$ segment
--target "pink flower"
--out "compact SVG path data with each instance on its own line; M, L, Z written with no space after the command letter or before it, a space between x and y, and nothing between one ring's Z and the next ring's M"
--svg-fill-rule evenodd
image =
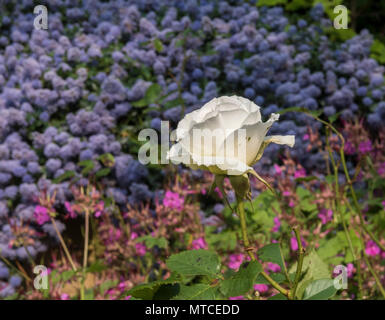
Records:
M135 240L134 239L138 238L138 234L136 232L132 232L131 235L131 240Z
M163 200L163 205L168 208L175 209L180 212L181 211L183 210L184 204L184 198L178 194L168 190L165 195L164 199Z
M62 295L61 293L60 300L69 300L69 298L70 298L68 294L64 293Z
M125 297L124 300L130 300L132 296L130 295L129 295Z
M291 249L294 251L297 251L298 249L298 243L296 237L292 237L290 240ZM302 246L305 247L306 245L306 243L302 237L301 238Z
M206 249L208 248L207 244L204 239L204 238L201 237L192 241L192 248L196 250L199 249Z
M309 140L309 134L305 134L303 137L303 140L306 140L304 141Z
M291 192L289 191L284 191L283 194L283 196L287 196L287 197L291 195Z
M36 220L39 225L42 225L50 220L50 217L47 208L43 207L44 206L37 205L35 208L34 212L34 216Z
M370 140L366 140L368 141L362 142L359 144L359 150L361 154L366 154L370 152L371 150L372 152L372 145Z
M229 297L229 300L244 300L244 297L242 296L238 296L234 297Z
M68 213L70 218L76 218L77 215L76 214L72 208L70 203L66 201L64 204L66 209Z
M124 291L125 287L126 289L126 284L124 281L118 284L118 286L119 290Z
M282 174L282 170L281 167L276 164L274 164L274 168L276 172L277 175L281 175Z
M267 291L268 291L269 288L268 287L266 284L255 284L254 286L254 290L259 291L257 292L263 293Z
M365 253L370 256L374 256L379 255L381 250L380 249L374 241L370 240L366 243Z
M206 189L202 189L201 192L201 194L205 195L207 193Z
M146 249L147 249L145 245L141 243L137 243L136 245L135 243L136 253L140 256L144 256L146 253Z
M378 174L381 176L385 175L385 162L384 162L382 163L381 163L378 169Z
M289 205L289 207L293 208L294 206L295 208L295 204L293 200L290 200Z
M347 266L347 274L349 278L352 278L355 271L354 265L352 263L348 263Z
M216 191L220 199L224 198L223 197L222 193L218 187L217 186L214 190Z
M278 272L282 269L281 268L278 264L270 262L269 261L267 267L270 271L274 272Z
M94 215L97 218L101 216L104 209L104 202L102 201L98 203L94 208L95 212L96 211Z
M383 202L382 200L382 204L385 211L385 200Z
M294 237L292 237L290 241L291 249L294 251L298 250L298 243L296 238Z
M321 209L320 214L319 212L318 216L321 220L322 224L326 224L328 222L332 220L333 216L333 211L331 209L325 210L327 209Z
M345 154L350 155L354 154L355 153L355 149L351 142L350 141L346 141L344 149Z
M228 267L232 269L237 270L241 265L244 259L244 258L243 254L232 254L231 256L230 254L229 260Z
M294 175L294 178L301 178L306 177L306 172L304 168L302 168L298 170L297 169Z
M278 232L281 225L280 221L278 217L274 217L274 227L272 228L272 232Z

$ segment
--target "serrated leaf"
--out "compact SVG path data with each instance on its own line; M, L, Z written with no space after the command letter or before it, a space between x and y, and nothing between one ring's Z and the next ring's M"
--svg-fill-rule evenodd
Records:
M216 276L220 269L220 260L218 256L215 252L199 249L201 250L191 250L182 252L171 256L166 262L169 269L175 272L179 273L183 275L201 275Z
M299 299L303 296L304 291L309 284L315 280L322 279L330 278L331 271L330 273L328 266L319 256L314 250L308 253L304 258L302 270L301 279L298 285L298 288L296 294ZM297 263L293 264L288 273L296 273Z
M220 285L220 290L226 297L239 296L244 294L251 290L259 273L262 271L262 265L257 261L245 262L240 268L238 272L233 275L229 278L222 281Z
M285 266L284 265L284 261L281 249L278 243L271 243L273 244L269 244L258 250L258 258L265 262L272 262L278 264L281 268L281 270L284 270Z
M273 273L269 275L273 280L280 284L286 281L286 277L284 274L280 273ZM256 277L255 284L271 284L260 274Z
M159 288L154 294L152 299L155 300L169 300L176 296L180 291L180 284L178 283L174 283L176 284L164 284L159 287Z
M179 281L175 278L168 278L170 279L156 281L145 284L141 284L131 289L127 292L127 295L130 295L136 298L146 300L152 300L156 292L162 285L175 284Z
M180 289L179 293L171 300L214 300L215 298L215 288L214 288L208 284L204 284L200 283L202 284L197 284L190 286L180 285Z
M236 233L232 231L224 231L220 233L209 233L207 227L206 230L206 235L205 239L209 246L211 248L219 250L231 251L235 249L237 242Z
M334 286L334 281L331 279L319 279L310 283L306 288L303 297L304 300L326 300L334 296L337 291L337 290Z

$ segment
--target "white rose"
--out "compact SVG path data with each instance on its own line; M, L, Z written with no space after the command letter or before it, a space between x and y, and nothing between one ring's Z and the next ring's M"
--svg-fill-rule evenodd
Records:
M270 143L285 144L293 147L295 140L294 135L284 136L266 136L269 129L279 118L278 114L271 114L269 119L265 123L261 120L260 107L245 98L237 96L223 96L213 99L201 108L188 114L179 122L176 132L176 142L169 151L167 156L172 162L182 163L194 169L203 169L208 170L215 174L226 175L242 175L253 171L252 167L261 157L266 146Z

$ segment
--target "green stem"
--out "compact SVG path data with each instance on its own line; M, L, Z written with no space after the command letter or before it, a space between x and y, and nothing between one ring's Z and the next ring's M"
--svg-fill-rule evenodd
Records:
M340 204L340 197L338 175L338 167L334 159L333 155L332 150L329 143L329 129L327 126L326 133L326 147L328 151L329 157L332 163L334 174L335 183L334 190L336 195L335 200L336 211L337 211L340 217L343 227L345 235L354 260L356 260L356 257L351 238L347 227L345 221Z
M1 255L1 249L0 252L0 259L7 265L12 269L14 270L22 276L29 282L33 281L32 280L27 274L21 271L16 267L7 259Z
M345 144L345 140L342 134L331 124L325 121L305 110L300 110L297 112L301 112L310 116L323 124L335 133L339 138L341 142L340 155L341 160L346 178L352 197L354 206L359 216L360 221L363 229L370 237L381 249L381 250L385 251L385 247L366 226L362 214L353 185L348 172L345 157L344 150ZM281 112L281 114L283 113L285 112Z
M347 181L353 201L353 204L359 216L360 222L361 225L363 229L369 236L381 249L381 250L385 251L385 247L375 236L367 227L364 220L361 209L359 205L355 191L348 172L344 155L343 149L341 147L341 151L340 151L342 163Z
M89 237L89 211L87 208L85 211L85 233L84 246L83 261L82 276L81 287L80 292L81 300L85 300L85 282L86 272L88 257Z
M32 266L32 267L36 267L34 266L36 265L32 256L30 253L30 252L24 242L23 240L23 246L26 251L28 258L29 259Z
M252 248L250 246L250 245L247 232L246 217L244 207L244 203L242 199L237 199L238 209L241 226L242 235L245 252L246 251L250 257L252 261L253 261L257 260L252 252ZM289 299L289 291L285 289L282 287L265 272L261 270L261 275L276 289L282 294L288 297Z
M367 265L369 270L374 278L377 285L384 299L385 299L385 291L377 274L370 263L368 258L364 251L363 253L363 255L366 265Z
M55 231L58 236L59 240L60 241L63 248L67 257L67 258L71 265L72 268L76 273L77 269L74 263L67 247L65 243L63 238L62 237L60 232L57 227L56 223L53 217L51 215L51 221Z
M297 287L301 276L303 264L305 250L303 247L299 231L297 227L296 227L292 229L294 230L298 245L298 260L294 284L290 293L291 299L295 299Z

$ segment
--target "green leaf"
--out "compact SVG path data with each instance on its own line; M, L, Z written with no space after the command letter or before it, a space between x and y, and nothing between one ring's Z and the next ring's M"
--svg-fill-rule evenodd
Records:
M287 0L259 0L256 5L257 5L257 7L265 6L269 6L284 5L286 4Z
M385 45L380 41L375 39L372 44L371 49L371 57L377 60L379 63L384 64L385 64Z
M152 248L156 246L157 246L160 248L167 248L168 244L168 240L166 238L162 237L156 238L150 235L146 235L136 239L137 242L141 242L144 241L147 248Z
M69 271L64 271L61 275L61 279L64 283L65 282L71 279L75 274L76 273L72 270L67 270Z
M79 167L80 166L85 168L81 171L82 175L86 175L91 172L94 168L95 165L93 161L91 160L85 160L78 163Z
M176 284L165 284L161 285L157 291L154 294L152 299L155 300L169 300L176 296L180 291L180 284L178 283L174 283Z
M311 2L308 0L295 0L291 2L286 2L286 4L285 9L289 11L295 11L303 9L307 9L307 8L311 7Z
M99 273L107 269L108 268L102 261L98 260L93 263L87 268L87 272L94 273Z
M319 245L320 246L317 251L318 255L323 259L326 260L335 256L343 250L346 246L343 240L342 242L338 237L335 237L330 239L325 239L324 243Z
M156 281L145 284L141 284L131 289L127 292L127 295L131 295L135 298L147 300L152 300L155 294L161 286L166 285L172 284L176 284L178 280L173 277L168 278L170 279Z
M111 169L109 168L104 168L96 172L95 176L97 177L95 178L99 178L107 176L111 171Z
M149 103L150 104L155 102L159 97L161 93L162 89L160 85L156 83L154 83L147 89L145 97Z
M319 279L310 283L306 288L303 297L304 300L326 300L332 297L336 294L337 290L334 286L334 281L331 279Z
M205 228L206 234L205 238L210 248L214 248L218 250L230 251L234 250L237 244L237 242L236 233L232 231L223 231L220 233L210 233L208 232L209 228Z
M108 167L112 167L114 165L115 161L115 157L110 153L106 153L101 155L98 157L99 162L100 160L104 166Z
M185 42L185 40L186 39L182 38L175 41L175 48L178 48L184 46Z
M267 262L272 262L278 264L281 268L281 270L284 270L285 268L283 256L280 246L278 243L274 243L267 245L262 248L258 250L258 256L262 261Z
M93 289L89 289L85 291L84 299L87 300L94 300L94 291Z
M75 175L76 177L76 172L74 171L67 171L61 175L57 178L52 181L56 184L57 184L62 182L68 179L70 179L74 177Z
M308 177L303 177L297 178L294 180L298 183L305 182L309 182L314 180L318 180L318 177L314 176L306 176Z
M177 99L169 100L163 103L163 105L165 109L169 109L183 104L184 102L183 98L179 97L175 98Z
M286 277L284 274L280 273L271 273L269 276L275 281L280 284L286 281ZM255 284L271 284L260 274L256 277Z
M220 270L220 260L218 256L215 252L199 249L201 250L195 250L185 251L171 256L166 262L169 269L175 272L179 273L183 275L206 275L215 277Z
M280 293L278 294L277 294L268 298L267 300L287 300L287 297L284 295Z
M220 290L226 297L239 296L244 294L251 290L255 281L255 280L258 275L262 270L261 264L257 261L250 261L252 262L247 262L242 265L237 273L236 273L229 278L222 281L220 285Z
M94 166L94 162L91 160L86 160L78 162L78 166L83 167L87 167Z
M305 113L313 116L314 117L319 117L322 113L324 111L312 111L302 107L289 107L291 108L286 108L277 112L280 114L284 114L290 112L296 112Z
M116 286L118 282L118 280L107 280L100 285L99 290L100 294L102 295L108 290Z
M132 103L132 106L137 107L144 107L156 102L160 97L160 96L162 89L160 85L156 83L153 83L147 90L144 97L141 99Z
M180 289L179 294L175 296L172 300L214 300L215 298L215 288L214 288L208 284L199 283L201 284L196 284L191 286L181 285L180 284Z
M153 44L156 51L159 53L163 51L163 45L161 41L157 38L153 40Z
M301 273L302 278L299 282L297 292L296 294L298 298L302 298L304 292L306 288L309 284L315 280L322 279L330 278L331 273L329 270L328 266L319 256L313 249L309 254L304 257L303 265L302 270L302 275ZM297 267L297 263L293 264L288 273L295 273Z

